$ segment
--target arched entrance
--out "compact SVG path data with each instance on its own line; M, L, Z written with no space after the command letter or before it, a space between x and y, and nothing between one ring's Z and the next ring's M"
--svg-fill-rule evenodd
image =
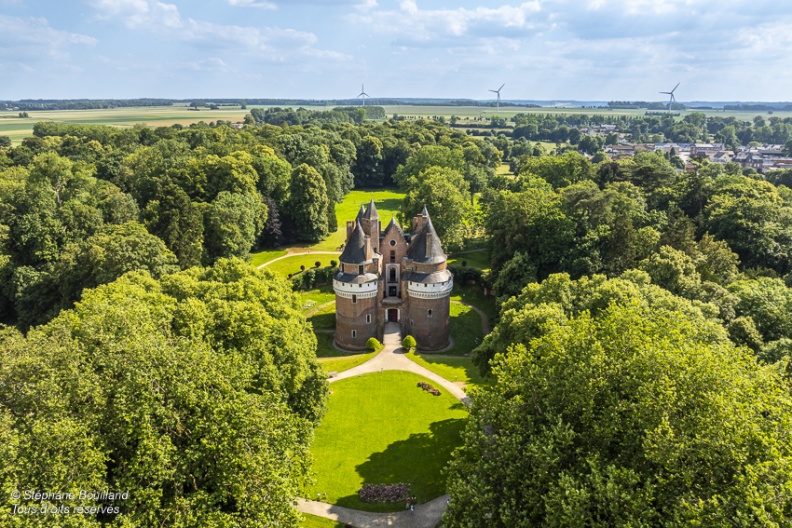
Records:
M399 310L395 308L391 308L387 310L387 318L388 322L398 322L399 320Z

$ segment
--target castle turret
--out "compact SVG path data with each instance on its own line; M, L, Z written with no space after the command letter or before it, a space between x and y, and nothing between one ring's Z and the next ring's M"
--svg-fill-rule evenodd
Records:
M333 281L333 286L336 296L336 341L341 347L354 350L365 350L366 342L370 337L378 337L377 310L379 279L379 264L380 256L372 249L372 238L365 233L360 213L353 229L347 240L344 250L339 258L340 268Z
M364 210L361 205L361 213L359 213L359 217L361 220L364 231L372 240L372 247L375 252L379 253L380 249L379 245L380 241L380 235L381 225L377 209L372 198L369 204L368 208Z
M409 322L403 323L404 330L415 337L419 348L426 350L438 350L447 346L449 341L450 294L453 287L453 275L446 269L447 258L425 206L421 215L414 220L413 225L420 225L420 231L413 233L404 263L403 286L407 290L409 301Z

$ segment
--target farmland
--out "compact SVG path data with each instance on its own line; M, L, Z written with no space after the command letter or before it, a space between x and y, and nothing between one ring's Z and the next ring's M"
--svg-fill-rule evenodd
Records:
M14 144L19 144L24 138L32 135L33 125L40 121L52 121L62 123L108 125L122 127L130 127L142 124L154 127L180 125L187 126L193 123L219 121L241 122L248 111L237 107L222 107L217 110L202 108L198 111L191 110L185 104L159 107L133 107L109 109L81 110L28 111L29 117L21 119L16 111L0 111L0 135L10 136ZM622 115L636 117L645 115L645 110L622 109L612 110L606 108L554 107L529 108L521 107L502 107L499 111L490 106L449 106L392 105L383 107L387 116L397 115L409 119L458 116L460 124L469 125L481 124L482 128L487 127L489 118L496 116L508 119L519 113L536 114L582 114L616 116ZM701 110L706 116L733 117L747 121L751 121L758 112L710 110ZM792 112L777 111L773 115L780 118L792 117ZM308 109L325 110L326 106L303 106Z

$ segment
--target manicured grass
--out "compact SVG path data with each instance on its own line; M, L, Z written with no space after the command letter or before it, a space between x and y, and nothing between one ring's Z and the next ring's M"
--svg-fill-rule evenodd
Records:
M491 263L487 249L479 251L459 254L448 259L448 265L457 266L463 266L464 261L466 266L483 270L487 270L491 269Z
M333 372L337 372L339 373L348 370L364 363L374 357L379 352L372 352L368 353L362 353L352 354L345 356L326 358L319 358L318 360L323 369L328 375Z
M363 363L374 357L380 351L351 353L339 351L332 345L334 337L333 333L317 333L317 357L320 364L326 373L339 372L350 369Z
M303 513L304 520L300 524L300 528L343 528L347 526L342 523L328 519L308 514Z
M284 248L279 250L268 250L252 253L250 262L253 266L257 267L276 258L286 255L288 253Z
M315 250L330 251L339 250L340 245L346 241L346 222L355 219L362 204L368 207L369 201L373 199L378 212L383 231L392 218L396 214L406 194L395 190L354 190L344 197L344 201L336 206L336 214L338 225L338 230L319 243L310 247Z
M454 301L467 303L476 307L483 311L490 319L489 323L490 329L494 326L494 320L498 315L496 307L496 297L489 295L484 295L483 287L477 285L463 286L455 283L452 292L451 300Z
M335 302L330 302L319 309L308 318L308 321L312 323L314 329L335 329L336 324L335 315Z
M471 357L459 357L442 355L422 354L413 351L406 354L407 358L452 382L462 382L467 385L482 385L491 383L490 379L482 377L478 368L472 362Z
M314 268L317 261L321 264L320 268L329 266L332 259L338 262L338 255L310 254L301 254L288 257L271 263L265 266L268 269L283 276L287 276L290 274L296 274L301 272L300 265L305 266L306 269Z
M312 451L314 458L315 485L306 490L306 497L316 497L317 493L327 493L327 502L368 511L397 511L404 508L404 503L389 504L363 503L357 498L357 492L363 484L408 482L419 502L425 502L445 493L445 483L441 471L450 458L451 452L461 444L460 433L464 427L467 412L463 404L444 391L441 396L433 396L416 385L425 378L406 372L386 371L342 380L332 384L327 414L316 431Z
M335 295L331 285L325 285L312 290L299 292L302 299L302 311L305 312L309 311L319 305L321 305L335 300Z

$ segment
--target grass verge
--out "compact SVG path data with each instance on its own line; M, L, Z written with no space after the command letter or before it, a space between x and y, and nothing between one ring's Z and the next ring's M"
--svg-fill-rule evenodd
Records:
M363 484L409 482L418 502L426 502L444 493L446 487L441 471L450 458L452 451L461 444L460 434L468 414L463 404L445 392L440 396L434 396L416 386L418 382L427 380L414 374L397 371L386 371L343 380L333 383L327 414L316 431L312 451L314 458L315 485L306 490L306 497L316 497L317 493L327 493L327 502L366 511L397 511L404 508L404 503L386 504L360 502L356 494Z

